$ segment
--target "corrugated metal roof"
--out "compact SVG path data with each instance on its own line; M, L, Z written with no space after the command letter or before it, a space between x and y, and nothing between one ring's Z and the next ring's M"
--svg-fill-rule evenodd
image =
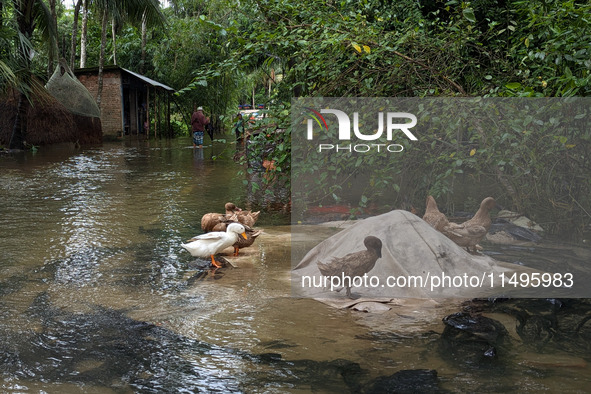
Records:
M152 86L162 88L168 91L174 92L174 89L166 85L142 75L134 72L119 66L113 65L109 65L104 67L104 71L109 70L119 69L124 71L143 81ZM93 73L98 72L98 67L91 67L89 68L78 69L74 70L74 74L86 73L91 72Z
M175 91L174 89L157 81L151 79L142 75L121 67L121 69L131 74L149 84L155 87L160 87L169 91Z

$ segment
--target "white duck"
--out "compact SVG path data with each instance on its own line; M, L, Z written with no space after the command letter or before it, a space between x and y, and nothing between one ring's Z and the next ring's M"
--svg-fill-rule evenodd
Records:
M230 223L227 227L225 232L211 232L197 236L187 241L187 244L181 244L181 246L191 253L192 256L205 258L211 256L212 265L218 268L222 266L214 260L214 255L237 242L240 235L246 239L245 229L243 225L239 223Z

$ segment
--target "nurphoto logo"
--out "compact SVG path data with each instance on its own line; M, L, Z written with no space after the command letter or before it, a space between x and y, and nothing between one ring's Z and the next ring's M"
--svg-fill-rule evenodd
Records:
M314 140L314 122L318 125L321 131L329 130L328 124L323 114L327 114L334 115L338 123L338 141L351 141L352 137L352 130L355 137L360 140L365 141L376 141L382 138L385 130L385 136L387 143L331 144L324 143L318 144L318 152L328 151L341 152L352 152L365 153L374 150L378 152L390 152L394 153L403 151L404 147L399 144L390 144L396 134L402 132L409 140L414 141L418 140L416 136L409 130L417 124L417 119L414 114L405 112L377 112L377 129L371 133L365 134L360 131L359 112L353 112L353 120L343 111L336 109L321 109L318 111L310 107L303 107L310 112L310 117L307 121L307 140Z

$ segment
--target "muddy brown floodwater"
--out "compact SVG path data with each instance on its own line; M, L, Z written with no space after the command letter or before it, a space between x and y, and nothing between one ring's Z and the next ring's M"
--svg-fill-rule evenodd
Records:
M451 359L441 341L442 318L461 309L461 300L447 301L401 300L395 308L381 315L331 308L314 300L292 298L290 286L290 219L284 215L263 212L255 227L265 229L252 248L241 250L241 256L229 259L236 266L210 271L206 260L195 259L180 247L181 242L199 233L202 213L221 210L227 200L243 204L248 198L230 151L221 146L207 147L202 154L183 140L142 143L109 143L97 148L78 150L65 146L41 148L35 155L29 152L0 157L0 392L94 393L161 392L370 392L377 379L405 370L437 370L436 389L449 392L510 391L585 392L590 385L589 352L527 346L509 329L510 339L518 344L507 357L477 365ZM491 245L489 249L515 261L531 255L532 248L517 249ZM546 246L561 260L564 246ZM517 323L499 312L496 316L510 327ZM572 258L588 263L587 248ZM419 381L416 387L434 387Z

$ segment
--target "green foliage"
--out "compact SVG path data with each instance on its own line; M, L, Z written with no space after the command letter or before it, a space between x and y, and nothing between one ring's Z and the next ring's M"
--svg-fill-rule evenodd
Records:
M515 78L510 86L504 85L509 90L506 95L531 96L588 96L591 92L591 3L571 1L548 1L535 6L529 1L514 1L510 11L513 17L521 23L515 25L514 33L511 37L509 51L515 71Z
M181 113L173 113L171 116L171 126L173 131L173 135L178 136L192 136L190 125L186 123Z
M18 68L19 58L13 49L18 36L17 31L7 26L0 26L0 45L2 56L0 59L0 92L4 92L11 87L19 86Z
M175 27L167 38L162 41L159 49L155 52L154 61L157 72L168 75L173 80L173 85L182 87L176 93L179 100L185 103L186 108L192 108L193 104L202 105L210 116L215 129L219 133L231 128L231 122L226 120L236 111L238 88L241 79L240 68L236 66L237 61L230 58L228 54L233 44L229 37L230 32L236 31L233 20L228 20L227 10L219 5L224 2L213 2L208 4L208 9L196 8L204 13L192 17L172 18L171 22Z
M318 144L336 144L336 130L316 135L313 144L303 140L304 131L298 126L299 143L294 146L294 206L296 212L304 212L308 206L340 204L359 208L352 211L363 211L367 208L382 211L413 205L422 211L427 194L435 196L442 207L456 206L464 210L464 202L470 199L475 203L469 208L474 211L485 195L494 195L502 206L522 212L540 223L550 232L582 231L589 221L591 184L588 175L591 169L591 132L589 128L591 117L587 100L510 99L473 99L444 98L438 99L399 99L396 103L418 117L418 142L396 137L394 142L403 146L401 153L378 153L375 148L371 152L358 154L335 150L318 152ZM369 100L346 99L329 105L333 108L354 108L359 111L360 123L365 129L375 122L376 109L385 102L366 104ZM305 115L294 118L294 125L302 125ZM320 107L305 101L305 107ZM466 186L478 184L478 191ZM345 147L349 142L341 141Z
M284 102L295 96L353 97L396 96L523 96L528 97L588 95L591 66L589 24L590 4L571 1L550 1L540 7L529 1L498 2L492 1L420 3L405 1L393 4L370 0L361 2L342 1L337 3L314 2L257 1L249 37L239 57L254 65L261 56L281 65L284 78L275 90L275 99ZM491 180L499 185L497 192L507 207L525 212L556 232L569 226L580 231L590 218L591 204L587 176L572 175L590 172L588 159L589 141L586 135L565 135L549 120L537 126L535 134L502 132L476 125L449 124L434 135L422 136L420 155L407 154L399 162L384 164L379 157L368 163L358 163L356 158L345 164L339 162L347 158L335 157L311 163L305 170L312 174L306 192L315 195L317 204L342 203L342 192L352 184L360 190L353 204L363 208L389 197L389 206L403 206L409 203L422 208L427 192L451 200L461 187L472 179ZM368 176L363 167L382 168ZM349 169L345 174L337 173L339 166Z
M253 194L262 194L261 200L272 198L278 193L279 189L290 190L291 160L291 133L289 132L290 116L288 109L277 106L267 113L271 116L246 129L247 133L251 135L250 140L246 142L245 155L239 158L240 163L244 165L246 174L245 184L250 187ZM256 182L249 182L256 174L261 172L265 175L257 178ZM283 199L290 198L286 194Z
M47 60L41 63L44 68L40 69L36 67L36 61L39 53L47 52L51 48L55 49L54 42L56 31L52 23L49 11L45 3L37 0L15 0L2 3L0 23L0 90L4 91L9 88L15 88L23 94L28 95L33 87L31 81L31 74L44 75L47 68Z

